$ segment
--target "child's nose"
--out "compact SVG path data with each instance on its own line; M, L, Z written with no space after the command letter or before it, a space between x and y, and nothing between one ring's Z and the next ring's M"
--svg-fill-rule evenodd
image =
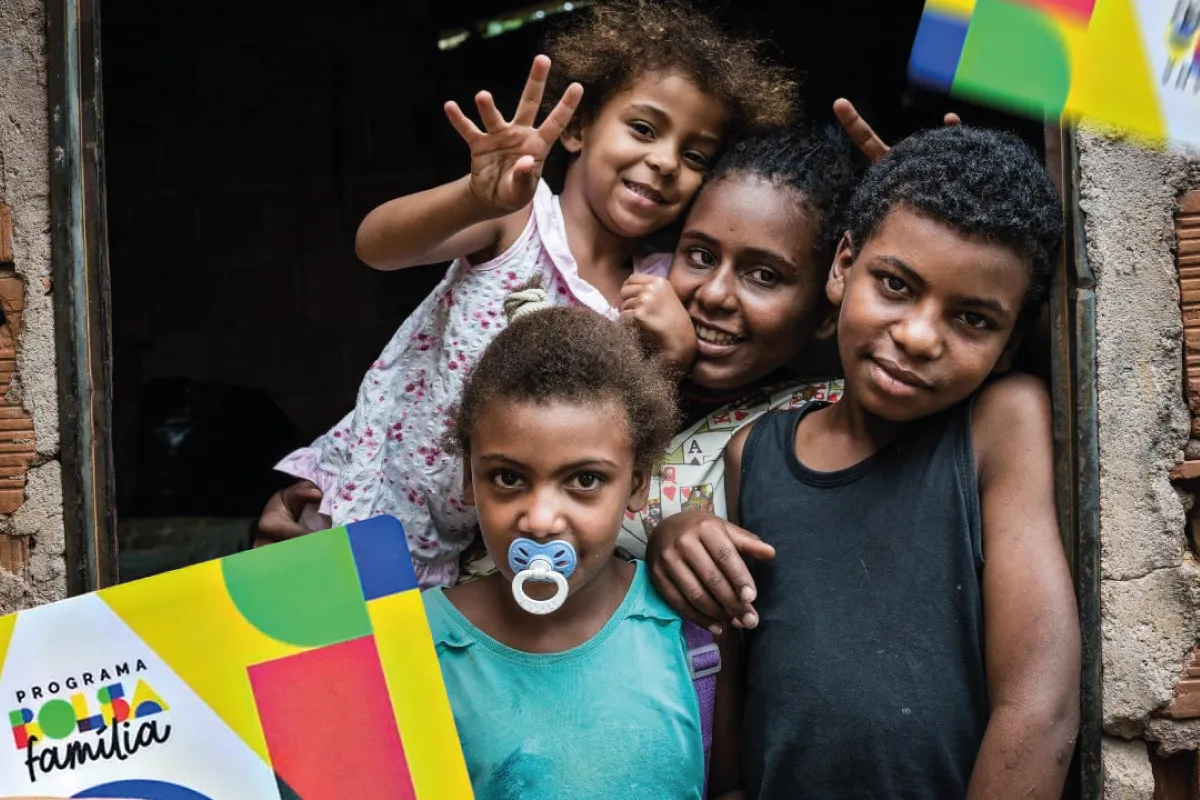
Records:
M647 162L653 170L666 177L673 176L679 169L679 159L674 147L661 145L652 149L647 158Z
M913 313L907 315L892 328L892 339L905 354L915 359L926 360L934 360L942 356L944 343L938 323L930 314L914 309Z
M736 309L737 301L734 283L734 275L731 265L722 263L710 273L704 282L696 291L696 298L702 307L711 310L731 311Z
M565 519L556 493L548 488L531 494L529 503L519 521L521 533L537 538L545 538L564 533L566 529Z

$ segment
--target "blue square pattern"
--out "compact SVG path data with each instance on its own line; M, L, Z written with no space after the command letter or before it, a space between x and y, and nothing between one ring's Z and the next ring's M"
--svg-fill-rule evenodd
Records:
M365 600L369 601L417 588L417 582L402 524L392 516L380 516L345 526Z
M969 25L969 19L958 19L933 12L927 11L921 17L909 64L909 76L915 82L937 91L950 92L962 53Z

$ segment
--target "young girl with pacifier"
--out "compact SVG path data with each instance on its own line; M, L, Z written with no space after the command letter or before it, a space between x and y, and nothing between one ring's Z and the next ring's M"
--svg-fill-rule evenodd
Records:
M645 318L659 306L678 316L684 314L662 279L668 259L639 260L634 257L644 238L679 219L727 138L779 124L789 118L795 85L785 72L758 59L753 42L731 37L684 2L622 0L595 5L577 25L552 38L548 50L555 59L536 58L514 117L506 121L486 91L476 96L482 131L451 101L445 113L471 150L470 174L446 185L390 201L367 215L358 232L357 250L364 262L383 270L454 260L444 280L406 321L362 380L355 410L311 446L286 457L278 469L316 484L303 523L312 530L387 513L403 521L421 586L452 585L458 575L458 558L472 537L474 514L461 495L461 464L439 446L451 413L460 401L463 378L504 324L503 299L514 290L539 285L554 305L581 305L615 319L622 305ZM680 325L662 327L678 334L655 342L667 363L682 370L695 352L695 335L685 318ZM562 192L557 197L539 176L557 141L569 158ZM558 101L540 127L535 119L547 88Z
M643 563L613 556L622 517L645 503L650 470L673 434L677 417L673 385L653 360L643 354L633 329L582 309L551 307L531 312L526 305L489 347L467 381L449 438L465 464L466 498L477 510L483 541L500 569L490 576L448 589L430 589L422 595L477 799L578 800L620 797L680 800L704 798L708 735L712 735L708 797L739 799L736 757L735 665L731 653L717 648L701 629L688 625L655 593Z

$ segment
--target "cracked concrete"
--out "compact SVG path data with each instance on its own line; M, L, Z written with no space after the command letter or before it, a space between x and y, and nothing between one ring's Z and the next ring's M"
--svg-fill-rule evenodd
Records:
M1172 486L1167 471L1181 460L1189 439L1190 417L1183 394L1182 324L1174 253L1174 219L1178 198L1200 175L1185 152L1148 150L1097 133L1081 132L1077 139L1080 158L1080 191L1089 260L1096 277L1097 338L1096 369L1100 458L1101 609L1105 798L1153 798L1154 784L1145 737L1157 740L1164 753L1181 747L1198 726L1184 726L1151 716L1170 701L1183 663L1200 634L1200 570L1189 554L1185 536L1185 509L1194 499Z
M6 0L0 4L0 134L0 199L11 207L13 218L13 254L15 269L24 279L26 289L21 342L17 357L17 380L13 388L33 419L37 453L36 466L28 474L25 505L8 519L0 518L0 535L29 536L31 560L17 575L0 570L0 614L63 597L66 591L59 440L56 359L52 295L39 289L51 278L46 41L46 21L41 0Z
M1180 152L1156 152L1083 132L1079 134L1081 207L1084 213L1089 259L1097 281L1097 386L1100 402L1102 580L1140 579L1155 570L1179 566L1184 547L1184 508L1168 477L1167 470L1179 461L1188 437L1190 419L1182 392L1181 322L1177 279L1172 253L1176 199L1185 186L1188 159Z
M1191 561L1173 569L1160 569L1138 579L1103 581L1101 586L1103 683L1103 721L1106 732L1125 737L1144 735L1149 714L1170 702L1185 657L1195 644L1200 624L1195 612L1200 605L1200 569Z
M1154 781L1147 748L1144 742L1122 740L1105 737L1102 743L1102 755L1104 766L1103 795L1106 800L1154 800Z

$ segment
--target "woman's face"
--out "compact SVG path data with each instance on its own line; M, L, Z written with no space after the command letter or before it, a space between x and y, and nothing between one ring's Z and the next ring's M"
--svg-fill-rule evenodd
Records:
M824 312L824 285L827 265L814 263L813 248L817 227L807 202L794 190L752 175L733 173L703 188L687 219L672 262L669 280L693 321L699 346L690 379L701 388L724 390L747 386L789 363L810 342Z

